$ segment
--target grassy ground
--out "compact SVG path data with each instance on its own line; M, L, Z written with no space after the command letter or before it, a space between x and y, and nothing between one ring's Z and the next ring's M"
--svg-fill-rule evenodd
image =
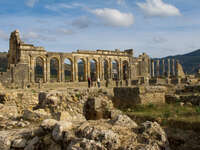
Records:
M200 106L180 106L180 104L155 104L150 104L146 105L138 105L134 107L130 108L123 109L122 111L123 111L133 119L137 121L138 122L143 122L147 120L160 122L159 123L164 126L172 126L181 128L186 129L195 129L200 131Z

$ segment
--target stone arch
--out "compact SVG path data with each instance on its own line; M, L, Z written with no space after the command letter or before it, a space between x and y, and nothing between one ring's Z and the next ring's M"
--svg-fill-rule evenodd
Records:
M38 83L41 81L44 82L44 59L40 56L39 56L35 58L35 64L34 68L35 78L35 82Z
M128 69L129 65L129 64L127 60L124 60L122 63L122 69L123 73L122 71L123 79L123 80L127 80L129 78L128 74L129 76L129 67Z
M64 81L72 81L73 77L73 66L72 68L73 65L72 60L69 58L65 58L64 61Z
M90 77L92 81L96 81L98 76L97 72L98 74L97 65L97 60L95 59L91 59L89 63L90 63Z
M77 62L78 74L78 80L79 82L84 81L85 81L86 75L86 69L85 64L86 66L85 60L83 58L79 58Z
M50 80L54 82L57 81L55 82L59 81L59 59L56 57L52 57L50 60Z
M104 59L103 62L103 70L104 74L103 77L104 75L104 80L107 80L109 77L109 64L107 59Z
M119 61L115 60L112 60L112 79L114 80L118 80L119 78Z

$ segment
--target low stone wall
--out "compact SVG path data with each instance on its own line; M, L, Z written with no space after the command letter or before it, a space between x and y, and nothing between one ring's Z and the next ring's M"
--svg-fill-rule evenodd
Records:
M158 103L165 103L165 96L166 88L163 86L139 86L137 87L118 87L114 88L114 95L115 101L114 99L115 106L133 106L137 104L141 104Z

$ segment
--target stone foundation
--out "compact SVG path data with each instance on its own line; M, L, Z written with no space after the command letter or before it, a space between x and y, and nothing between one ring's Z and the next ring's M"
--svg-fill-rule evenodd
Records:
M118 87L114 88L114 95L115 99L114 101L116 106L133 106L138 104L142 104L159 103L165 103L165 96L166 88L163 86L149 86L143 87L145 86L142 86L138 87L122 87L124 88Z

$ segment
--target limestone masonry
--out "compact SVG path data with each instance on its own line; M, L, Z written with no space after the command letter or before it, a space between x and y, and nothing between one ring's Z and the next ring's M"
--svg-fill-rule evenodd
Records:
M166 66L164 60L162 62L162 70L160 67L160 63L158 59L156 62L156 69L154 69L155 62L150 59L148 55L144 53L138 57L134 57L133 49L121 51L117 49L115 51L107 50L98 50L94 51L84 50L78 50L75 52L70 53L52 52L48 52L42 47L36 47L31 44L27 44L21 41L19 32L20 31L16 30L10 34L10 40L8 56L8 67L7 72L1 74L0 77L1 81L4 85L8 85L12 83L16 85L25 86L36 83L62 82L71 81L69 82L87 81L88 77L91 77L95 82L98 77L102 81L108 81L106 80L115 81L130 81L145 82L145 81L155 77L165 76L170 77L171 75L175 76L185 76L181 66L177 60L175 72L175 63L173 59L171 64L169 59ZM70 61L70 65L65 65L65 61L66 59ZM91 66L91 61L93 61L95 65ZM79 68L79 65L82 65L82 69ZM67 79L66 75L67 73L69 77ZM57 69L51 69L52 67ZM66 70L67 67L68 73Z

